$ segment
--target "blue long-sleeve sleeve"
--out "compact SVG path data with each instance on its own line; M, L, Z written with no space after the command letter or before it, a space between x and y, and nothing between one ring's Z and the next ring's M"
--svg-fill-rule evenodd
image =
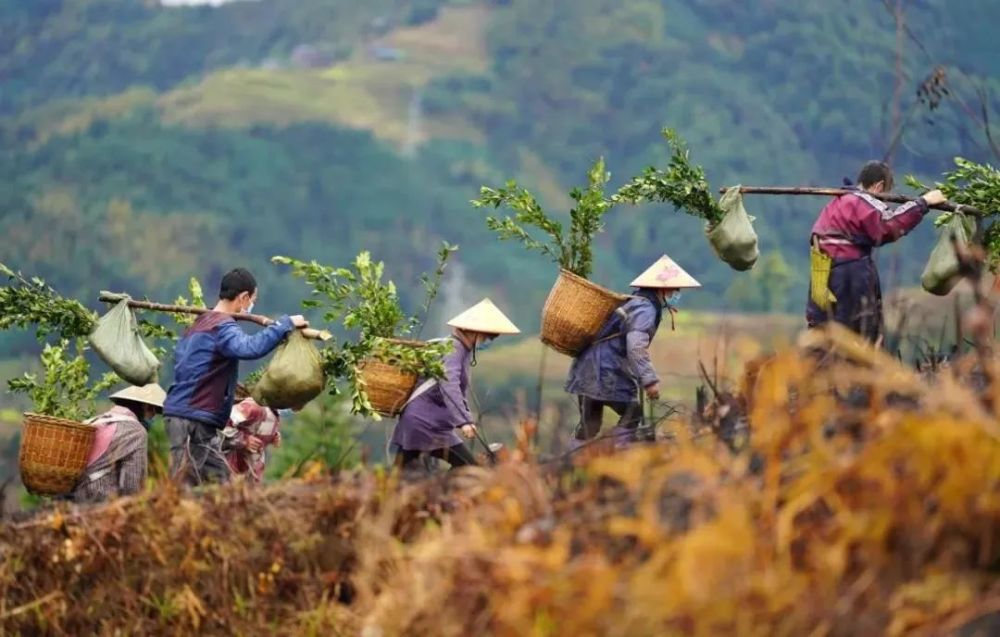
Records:
M218 328L218 351L226 358L241 360L252 360L262 358L275 349L285 336L295 329L289 316L282 316L277 322L252 335L247 334L233 322L223 323Z

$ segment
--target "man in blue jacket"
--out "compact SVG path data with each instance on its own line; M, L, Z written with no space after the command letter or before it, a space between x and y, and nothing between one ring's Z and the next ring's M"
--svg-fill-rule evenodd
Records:
M218 302L211 312L200 315L180 339L175 350L174 382L169 388L163 409L171 451L171 473L174 478L195 486L204 482L226 482L229 477L229 469L221 449L221 431L227 423L233 404L240 360L260 359L271 352L293 329L306 327L308 323L301 315L283 316L275 323L251 336L242 331L231 314L250 313L257 298L257 284L252 274L246 269L238 268L223 276Z
M565 389L569 393L577 395L582 418L570 445L574 449L597 436L602 426L605 407L610 407L620 418L612 433L618 447L633 441L642 417L640 391L655 400L659 398L659 379L651 362L648 349L660 323L665 308L672 312L680 289L701 287L699 283L665 255L631 283L637 292L611 315L595 339L573 362ZM654 438L651 431L640 437L647 440Z

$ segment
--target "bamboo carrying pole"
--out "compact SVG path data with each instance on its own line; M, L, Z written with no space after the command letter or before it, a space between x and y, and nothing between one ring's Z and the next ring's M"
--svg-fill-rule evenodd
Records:
M855 191L843 188L801 187L763 187L747 186L740 188L740 192L744 194L800 195L829 196L837 196L850 193ZM933 205L929 208L952 212L960 208L963 213L983 217L985 213L971 206L955 204L947 201L940 204ZM903 195L887 193L869 193L870 196L883 201L894 203L907 203L917 198ZM725 193L729 188L720 188L720 193Z
M128 298L128 305L134 308L160 312L194 314L200 315L211 311L206 308L166 304L144 301L139 301ZM243 321L252 322L265 327L274 324L276 321L268 317L254 314L245 314L225 313L235 319ZM307 338L324 341L330 340L332 336L329 331L305 328L300 331ZM126 298L125 295L102 291L99 297L99 302L117 303Z

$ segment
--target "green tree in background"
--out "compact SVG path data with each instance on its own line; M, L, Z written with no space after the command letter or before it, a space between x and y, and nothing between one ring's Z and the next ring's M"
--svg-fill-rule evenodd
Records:
M804 300L790 294L796 278L794 273L780 251L774 249L763 256L748 277L740 278L731 285L726 293L726 299L735 307L747 311L777 313L796 309L798 305L804 304Z
M692 145L713 186L749 183L836 185L868 158L884 156L893 145L896 169L926 178L941 173L956 154L981 163L991 155L984 131L996 131L1000 70L990 26L1000 21L1000 5L989 0L904 2L906 31L900 41L898 21L880 2L846 0L842 4L663 0L503 0L468 15L455 39L484 37L457 66L434 25L457 8L483 6L473 0L275 0L180 8L129 0L0 0L0 228L10 264L37 273L77 298L88 300L102 287L171 298L195 275L212 291L223 271L238 263L255 270L265 291L262 310L280 312L301 297L302 289L280 285L267 257L289 253L328 263L363 250L392 255L386 274L403 281L428 268L426 247L444 239L476 248L458 258L471 289L517 300L512 319L532 330L552 276L544 260L520 259L517 247L496 242L485 227L468 223L468 202L481 186L512 177L539 194L564 193L593 157L604 156L622 179L668 159L657 132L669 125ZM710 256L700 223L653 206L608 214L606 231L595 241L595 281L619 289L654 256L668 251L711 290L755 283L749 274L736 274ZM765 253L779 248L792 269L807 263L803 238L823 202L815 199L748 200ZM920 228L899 256L901 283L916 282L934 233ZM415 156L404 155L378 137L386 126L413 127ZM941 65L947 91L933 110L919 103L917 91ZM296 68L293 53L301 47L335 51L322 68ZM413 47L402 61L375 60L374 45ZM317 97L332 86L342 89L335 108L319 108ZM221 108L211 126L177 115ZM693 296L695 307L721 307L717 294ZM222 105L197 101L221 98L196 90L213 82L221 88ZM805 277L795 277L788 296L803 297ZM317 112L289 124L283 107L307 114ZM0 348L5 354L25 345L4 338ZM904 113L905 133L897 140L898 112ZM261 94L279 106L260 109ZM548 209L562 209L564 202L540 201ZM415 302L411 290L400 290L405 304Z
M317 462L330 469L349 468L356 465L361 455L353 435L349 400L342 395L334 396L324 393L301 412L292 415L281 426L282 446L270 450L271 456L266 467L266 476L270 478L294 477L301 475L311 462Z

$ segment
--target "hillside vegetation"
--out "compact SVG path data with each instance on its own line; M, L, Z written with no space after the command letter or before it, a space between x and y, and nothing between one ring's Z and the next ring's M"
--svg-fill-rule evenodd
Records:
M899 169L932 176L947 167L953 153L989 160L989 145L967 111L977 112L976 87L983 89L988 107L996 108L998 50L983 26L1000 18L994 2L903 2L908 36L902 38L899 90L896 86L896 26L883 6L855 0L842 7L770 3L751 9L720 2L564 0L540 6L528 0L498 2L273 0L176 9L124 0L5 1L0 4L0 21L7 36L0 48L0 70L7 78L0 104L1 229L23 228L55 190L66 204L46 222L47 234L74 233L73 224L100 225L111 202L125 202L150 220L163 218L207 233L215 251L184 246L189 262L164 277L178 290L189 273L210 277L237 258L263 272L272 251L330 260L365 247L391 256L396 276L419 270L419 254L440 236L475 249L460 256L473 284L541 298L553 275L542 260L512 264L513 248L491 246L467 203L479 185L513 177L556 198L600 154L618 180L666 157L657 130L668 123L686 137L715 185L758 182L835 184L869 157L882 156L892 144L894 123L908 123L894 156ZM601 241L596 278L617 286L659 252L668 251L711 287L723 293L737 277L706 251L698 221L651 208L618 213ZM55 261L43 250L8 258L27 271L44 271L64 290L87 297L112 283L138 291L151 283L134 257L116 265L110 282L101 251L84 246ZM765 251L778 251L793 266L803 263L802 237L822 200L750 199ZM938 62L947 65L950 96L933 112L915 102L916 88ZM899 256L903 279L912 282L929 246L924 228ZM750 309L745 298L716 294L691 297L695 305ZM793 294L783 296L770 310L798 310L804 279L794 267ZM266 302L276 310L293 298L275 289ZM537 312L525 308L518 322L535 325Z

